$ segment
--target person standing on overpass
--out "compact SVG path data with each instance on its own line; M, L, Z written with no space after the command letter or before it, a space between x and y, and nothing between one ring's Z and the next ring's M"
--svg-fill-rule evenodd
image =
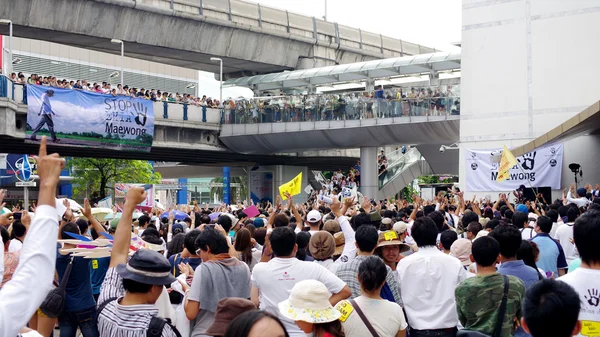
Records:
M33 131L30 140L37 140L36 135L42 128L46 123L47 125L53 142L59 142L54 131L54 124L51 115L57 116L52 109L50 101L50 97L53 97L54 91L51 89L45 92L41 97L42 103L38 116L42 115L42 118L36 127Z

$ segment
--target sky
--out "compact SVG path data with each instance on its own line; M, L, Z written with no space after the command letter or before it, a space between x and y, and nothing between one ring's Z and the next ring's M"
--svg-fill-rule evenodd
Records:
M272 7L300 14L322 18L325 13L325 2L327 2L327 20L333 22L371 32L446 51L458 49L451 44L461 40L462 18L462 0L308 0L257 0L262 5ZM219 82L215 80L212 73L200 72L200 78L199 93L206 92L208 96L218 97L219 91ZM223 92L224 98L239 96L252 96L251 90L242 88L226 88Z

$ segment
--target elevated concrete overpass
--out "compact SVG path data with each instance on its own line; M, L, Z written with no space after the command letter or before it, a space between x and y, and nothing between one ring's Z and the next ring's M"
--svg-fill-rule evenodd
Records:
M225 78L229 78L294 69L301 69L401 56L435 52L434 49L326 21L237 0L4 0L0 9L0 17L13 20L15 36L48 41L106 52L120 54L120 45L110 43L111 38L124 41L126 56L188 68L218 73L219 65L210 61L210 57L215 56L223 59ZM0 26L0 34L8 35L7 26Z

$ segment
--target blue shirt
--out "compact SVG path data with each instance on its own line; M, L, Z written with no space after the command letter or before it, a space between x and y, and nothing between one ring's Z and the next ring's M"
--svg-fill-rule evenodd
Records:
M527 265L521 260L517 260L515 261L510 261L504 262L499 266L498 271L500 274L507 275L511 275L516 277L522 280L525 286L526 291L532 285L540 280L539 277L538 271L531 267Z
M201 263L201 258L183 258L182 259L181 254L176 254L169 257L168 260L171 266L171 273L175 277L179 277L180 273L178 266L180 263L189 264L192 268L194 271Z
M539 233L531 240L537 244L540 251L540 256L536 266L547 272L553 272L556 277L558 277L558 269L564 269L568 268L564 252L559 242L553 239L546 233Z
M90 270L91 260L80 257L75 257L73 263L66 287L66 291L65 312L76 312L85 310L94 307L96 303L93 297L90 274ZM63 255L57 252L56 268L60 282L71 259L71 255Z
M100 290L110 263L110 257L104 257L106 258L91 259L91 276L92 290L94 295L100 294Z

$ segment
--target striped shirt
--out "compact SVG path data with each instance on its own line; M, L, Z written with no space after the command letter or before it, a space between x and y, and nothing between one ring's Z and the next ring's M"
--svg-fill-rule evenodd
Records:
M100 336L123 337L146 337L148 328L151 320L153 316L157 316L159 312L155 305L149 304L131 305L125 306L119 304L125 292L122 284L122 280L115 268L109 268L107 272L103 283L98 301L99 306L112 297L119 298L107 304L98 317L98 328ZM175 331L166 323L162 333L162 337L176 337Z

